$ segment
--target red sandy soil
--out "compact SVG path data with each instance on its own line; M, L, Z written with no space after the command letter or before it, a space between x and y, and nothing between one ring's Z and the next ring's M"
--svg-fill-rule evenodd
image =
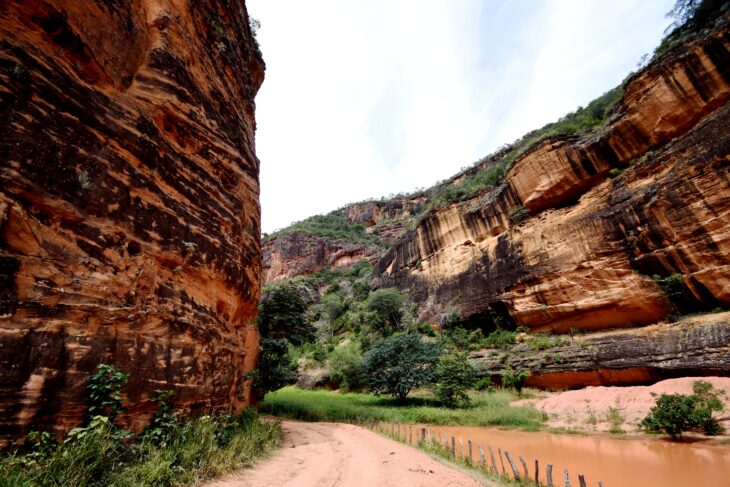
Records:
M360 427L346 424L328 423L306 423L283 420L282 425L285 434L284 447L271 458L249 469L208 484L206 487L332 487L336 486L371 487L405 487L414 486L462 487L492 485L482 483L466 473L447 466L424 453Z
M606 420L610 408L615 408L624 419L624 423L619 427L628 432L638 431L638 423L646 416L656 400L651 394L691 394L693 381L704 380L712 383L715 388L725 391L724 401L727 409L717 416L727 417L730 413L730 378L720 377L686 377L681 378L665 380L650 386L608 387L600 386L552 394L543 398L518 401L512 404L532 404L549 415L549 426L557 428L566 428L584 430L607 431L612 425ZM723 421L725 428L730 430L730 421Z

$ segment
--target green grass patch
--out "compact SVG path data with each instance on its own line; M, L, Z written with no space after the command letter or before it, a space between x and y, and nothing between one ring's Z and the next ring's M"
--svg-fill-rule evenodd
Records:
M46 444L9 453L0 459L0 487L18 487L72 485L76 487L95 486L182 486L193 485L231 471L252 465L255 460L266 455L280 444L283 438L279 423L261 422L253 409L239 415L204 416L177 424L163 443L139 438L131 439L107 421L97 421L93 427L85 429L83 435L70 435L60 444Z
M350 422L358 420L372 420L405 423L423 423L439 425L457 425L494 426L536 430L540 428L544 419L541 412L530 406L514 407L510 403L516 397L509 391L483 392L475 392L471 394L471 407L452 409L441 407L435 398L429 395L418 395L414 397L408 397L404 403L399 403L391 398L362 393L339 393L319 390L315 391L301 390L291 387L286 387L275 392L268 393L261 405L261 411L278 416L307 421L333 421Z

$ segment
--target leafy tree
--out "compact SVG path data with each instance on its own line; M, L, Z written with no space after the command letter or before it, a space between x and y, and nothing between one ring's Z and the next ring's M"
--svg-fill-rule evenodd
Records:
M288 355L289 342L283 338L262 338L260 342L260 350L259 365L254 374L254 388L260 398L267 392L277 390L292 383L296 378L296 374L290 369L288 365L290 361Z
M435 391L436 395L447 407L452 408L462 405L467 407L470 403L468 391L471 387L475 378L475 371L468 359L467 353L463 352L455 352L442 355L435 372L435 378L436 384Z
M369 294L367 302L367 309L374 313L374 326L394 328L398 326L402 316L403 299L399 291L394 288L384 288L375 290Z
M378 341L365 356L363 370L366 376L369 389L376 394L390 394L402 402L412 389L432 382L434 370L438 360L440 350L438 345L421 341L420 335L416 333L408 333L395 335Z
M641 421L640 426L644 429L651 432L664 432L670 435L673 440L677 440L685 430L700 429L709 435L716 435L724 431L717 420L712 417L712 411L722 411L724 406L720 398L722 392L713 390L712 384L705 381L694 381L693 386L693 395L672 394L663 394L659 397L647 416Z
M313 329L306 317L307 305L297 291L291 284L274 286L266 296L262 298L259 308L259 330L262 337L275 339L285 338L296 346L313 339Z
M330 374L330 378L346 390L356 390L362 388L365 384L365 377L362 370L363 358L360 342L352 341L345 345L339 346L332 351L329 357L328 366Z
M516 371L508 366L502 373L502 383L504 387L510 387L515 389L518 395L520 396L526 380L530 373L529 371L523 370L520 369Z

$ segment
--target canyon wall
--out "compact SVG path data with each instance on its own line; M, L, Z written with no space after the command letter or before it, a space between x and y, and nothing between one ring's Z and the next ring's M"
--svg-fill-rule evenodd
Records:
M425 195L416 195L411 197L396 197L388 200L353 203L333 212L329 216L341 219L343 224L356 228L361 227L364 242L350 241L321 235L311 231L286 229L265 238L262 248L263 256L263 283L266 284L301 275L310 275L327 267L331 268L348 267L364 258L374 265L384 253L385 249L405 233L408 224L412 222L413 216L429 201Z
M149 399L156 389L175 389L174 404L188 410L245 405L251 397L242 375L256 365L259 336L255 324L261 269L258 161L254 152L254 98L264 76L264 65L242 0L94 0L13 0L0 2L0 224L0 438L6 440L33 429L63 430L80 423L86 411L85 382L98 363L111 363L131 374L125 393L129 414L122 418L128 428L139 429L156 407Z
M730 305L730 129L730 30L726 24L714 32L667 53L625 82L623 95L606 125L593 134L551 137L536 144L516 158L502 185L487 194L432 210L411 232L394 244L376 267L376 286L402 288L421 306L421 319L435 321L448 313L458 315L460 321L487 329L503 326L524 326L534 331L564 333L571 329L588 330L641 326L657 322L672 314Z
M347 267L362 259L366 259L372 263L376 262L381 253L377 246L365 244L352 243L339 240L321 237L305 232L291 232L268 239L262 246L263 258L263 283L269 283L302 275L309 275L320 271L326 267L332 268Z

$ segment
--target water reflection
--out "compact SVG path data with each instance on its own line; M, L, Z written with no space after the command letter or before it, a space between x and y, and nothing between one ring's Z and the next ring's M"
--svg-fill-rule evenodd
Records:
M541 480L545 481L545 468L548 463L553 465L555 485L563 485L563 471L569 469L572 485L578 485L578 474L584 474L589 486L597 486L600 479L605 487L684 487L688 486L717 487L730 487L730 446L677 443L648 439L617 439L601 436L587 436L556 434L537 432L503 431L489 428L429 425L432 437L442 441L455 435L457 456L461 454L459 436L466 447L468 439L473 442L474 459L479 459L477 444L481 444L486 452L489 463L488 445L492 446L496 455L498 449L510 451L515 459L519 455L523 455L529 468L531 477L534 477L534 461L539 459ZM420 437L421 427L413 427L413 439Z

